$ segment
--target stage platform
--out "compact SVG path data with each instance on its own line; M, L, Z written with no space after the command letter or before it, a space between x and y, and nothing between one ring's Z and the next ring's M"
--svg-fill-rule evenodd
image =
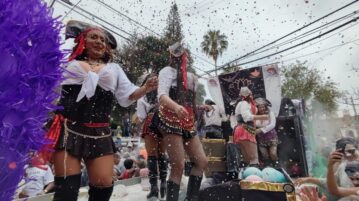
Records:
M142 189L141 182L141 178L137 177L138 178L135 178L124 180L119 181L115 183L114 190L111 198L110 201L147 201L146 195L150 192ZM51 194L48 194L31 198L23 199L16 199L13 201L52 201L53 195L53 193L49 193ZM88 188L84 187L80 189L78 200L79 201L87 201L88 199L88 192L87 194ZM180 200L184 200L185 196L184 187L183 185L181 188L179 201ZM187 184L187 180L185 178L183 182ZM150 201L154 201L156 200L152 200Z

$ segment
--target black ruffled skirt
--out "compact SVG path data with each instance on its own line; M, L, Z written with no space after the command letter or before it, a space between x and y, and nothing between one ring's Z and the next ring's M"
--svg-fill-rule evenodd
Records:
M75 157L80 159L83 158L84 160L97 158L102 156L111 154L115 153L116 148L111 135L111 131L109 127L94 128L68 122L67 123L67 127L68 129L66 133L64 123L62 127L58 142L55 147L56 150L66 150L70 154Z

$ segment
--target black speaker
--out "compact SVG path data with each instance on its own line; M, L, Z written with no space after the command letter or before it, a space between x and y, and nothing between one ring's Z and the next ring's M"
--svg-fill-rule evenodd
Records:
M278 146L278 154L280 162L282 166L291 177L303 177L308 176L308 169L306 157L304 137L303 129L301 119L297 114L292 116L279 116L277 119L277 123L276 127L278 134L279 141L282 142Z

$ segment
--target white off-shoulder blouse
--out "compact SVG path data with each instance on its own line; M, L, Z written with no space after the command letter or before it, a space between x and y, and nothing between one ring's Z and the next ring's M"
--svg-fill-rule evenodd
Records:
M72 60L74 61L69 62L67 66L63 75L65 79L63 81L60 85L82 85L81 89L77 97L77 103L86 96L87 98L91 98L95 93L97 85L106 91L110 91L114 94L118 101L121 106L126 107L130 105L136 101L134 100L130 100L129 97L138 87L131 82L127 77L124 71L118 64L114 63L108 63L97 73L91 71L87 72L80 64L77 60Z
M168 66L166 67L164 67L159 73L158 80L159 78L158 93L158 100L162 95L166 95L169 96L169 92L171 87L173 87L177 86L177 71L175 68ZM195 92L197 88L197 77L192 73L191 72L187 72L187 85L189 90L191 90Z
M246 101L240 101L237 105L235 109L235 116L239 116L237 115L241 114L244 121L245 122L253 121L254 115L251 110L251 105Z
M136 113L138 117L141 122L146 118L150 110L156 106L156 104L151 104L146 101L145 97L140 97L142 98L138 99L137 104Z

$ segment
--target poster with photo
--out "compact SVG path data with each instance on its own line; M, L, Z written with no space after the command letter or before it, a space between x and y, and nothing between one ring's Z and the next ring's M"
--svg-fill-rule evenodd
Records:
M213 77L207 80L207 85L211 96L216 103L225 110L226 114L232 115L234 111L236 105L240 100L239 92L241 87L246 86L252 91L254 98L263 97L267 98L272 104L271 110L275 113L276 117L278 115L281 102L281 91L279 71L278 67L275 63L270 65L260 66L241 70L234 72Z

